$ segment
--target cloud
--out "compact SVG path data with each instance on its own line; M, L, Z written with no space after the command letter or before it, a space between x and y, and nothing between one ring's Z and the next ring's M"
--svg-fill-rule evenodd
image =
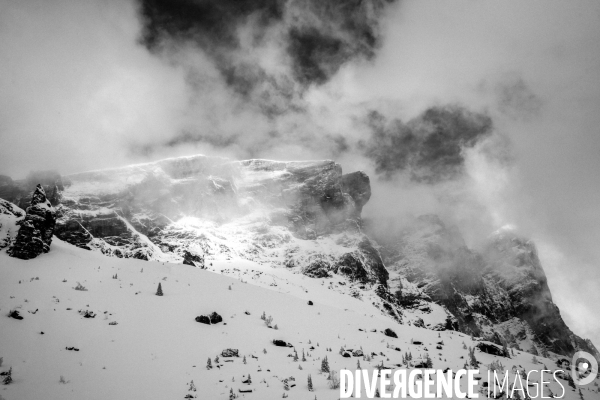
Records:
M376 172L388 178L397 173L407 171L413 181L432 184L459 176L464 172L465 157L463 153L466 148L472 148L482 139L492 134L493 126L491 118L485 114L472 112L456 105L436 106L429 108L417 117L405 123L397 119L390 122L386 121L385 117L376 111L372 111L367 118L367 123L372 132L371 137L362 145L365 155L374 161Z

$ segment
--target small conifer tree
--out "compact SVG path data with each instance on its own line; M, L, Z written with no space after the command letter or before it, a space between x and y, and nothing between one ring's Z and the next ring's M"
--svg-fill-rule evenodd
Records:
M311 376L309 373L308 377L307 382L308 380L308 389L309 391L313 391L313 385Z
M325 356L322 361L321 366L321 372L325 373L329 373L330 371L330 369L328 361L327 356Z
M161 288L161 283L159 282L156 294L158 296L163 296L162 287Z
M208 371L209 370L212 369L212 363L210 358L208 358L206 367Z

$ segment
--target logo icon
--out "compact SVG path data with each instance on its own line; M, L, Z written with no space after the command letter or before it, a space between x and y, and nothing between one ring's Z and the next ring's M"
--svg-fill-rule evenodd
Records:
M594 356L589 353L582 351L578 351L573 356L571 364L571 371L573 380L576 385L583 386L592 382L598 374L598 363ZM580 359L586 360L584 362Z

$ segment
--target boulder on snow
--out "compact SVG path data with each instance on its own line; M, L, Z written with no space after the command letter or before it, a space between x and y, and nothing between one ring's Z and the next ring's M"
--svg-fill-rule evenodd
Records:
M218 313L214 312L209 315L202 315L198 316L194 319L198 322L210 325L212 324L216 324L223 321L222 317L221 317Z
M286 342L282 340L276 339L275 339L272 341L275 346L282 347L293 347L291 344Z
M475 346L481 351L490 354L499 356L508 357L509 357L508 351L506 351L500 346L494 343L486 341L481 341Z
M239 350L237 349L233 349L229 348L222 351L221 354L222 357L239 357Z
M389 337L396 338L398 338L397 334L391 329L390 328L386 328L384 332L385 335Z
M313 302L309 300L307 304L312 306L313 304Z
M353 351L352 350L352 355L355 357L362 357L364 354L362 350L358 349Z

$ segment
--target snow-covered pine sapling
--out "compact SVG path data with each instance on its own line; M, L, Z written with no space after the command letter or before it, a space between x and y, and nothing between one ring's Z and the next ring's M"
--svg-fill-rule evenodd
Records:
M263 321L266 320L266 315L264 311L263 312L261 316L261 318Z
M282 396L282 398L288 398L288 395L284 392Z
M311 376L309 373L307 381L308 390L310 391L313 391L313 385Z
M536 356L537 355L533 355L532 359L532 363L537 364L539 362Z
M212 368L212 363L210 357L209 357L207 361L207 365L206 366L207 370L213 369Z
M251 384L252 382L250 373L249 375L248 373L247 384Z
M247 364L247 361L245 355L243 358L243 364Z
M265 354L267 354L267 351L265 347L263 350L264 355Z
M231 285L229 285L228 290L232 290Z
M327 356L325 356L322 361L321 366L321 372L325 373L329 373L330 371L330 369L328 361Z
M233 388L230 389L229 400L233 400L236 399L237 396L236 395L233 391Z
M214 362L215 360L215 364L218 364L219 362L219 356L218 355L216 356Z
M466 350L467 348L466 343L465 345L464 340L462 344L463 344L463 349Z
M284 390L289 391L290 389L288 381L288 379L284 379L283 384L284 382Z
M271 327L272 321L273 321L273 317L271 316L269 316L265 318L265 322L266 326Z
M433 364L432 360L429 355L428 353L425 354L426 358L426 368L430 368L429 369L433 368Z
M163 293L161 283L159 282L156 294L158 296L163 296Z
M299 370L303 370L302 365L301 364L297 364L299 365L299 369L298 367Z
M479 363L478 362L475 356L475 349L470 347L469 348L469 362L471 366L477 368Z
M193 380L191 380L190 385L188 391L194 391L195 393L196 389L196 388Z
M299 358L298 357L297 351L294 351L294 355L293 360L295 362L297 362Z
M379 398L381 397L380 395L379 388L376 387L376 390L374 396L375 398Z
M304 350L303 348L302 353L302 360L303 362L306 361Z
M67 384L69 381L65 380L64 376L60 375L59 382L59 383L63 384Z
M276 323L273 328L273 329L278 330L278 326Z
M362 369L360 364L360 360L357 360L357 370L361 370Z

